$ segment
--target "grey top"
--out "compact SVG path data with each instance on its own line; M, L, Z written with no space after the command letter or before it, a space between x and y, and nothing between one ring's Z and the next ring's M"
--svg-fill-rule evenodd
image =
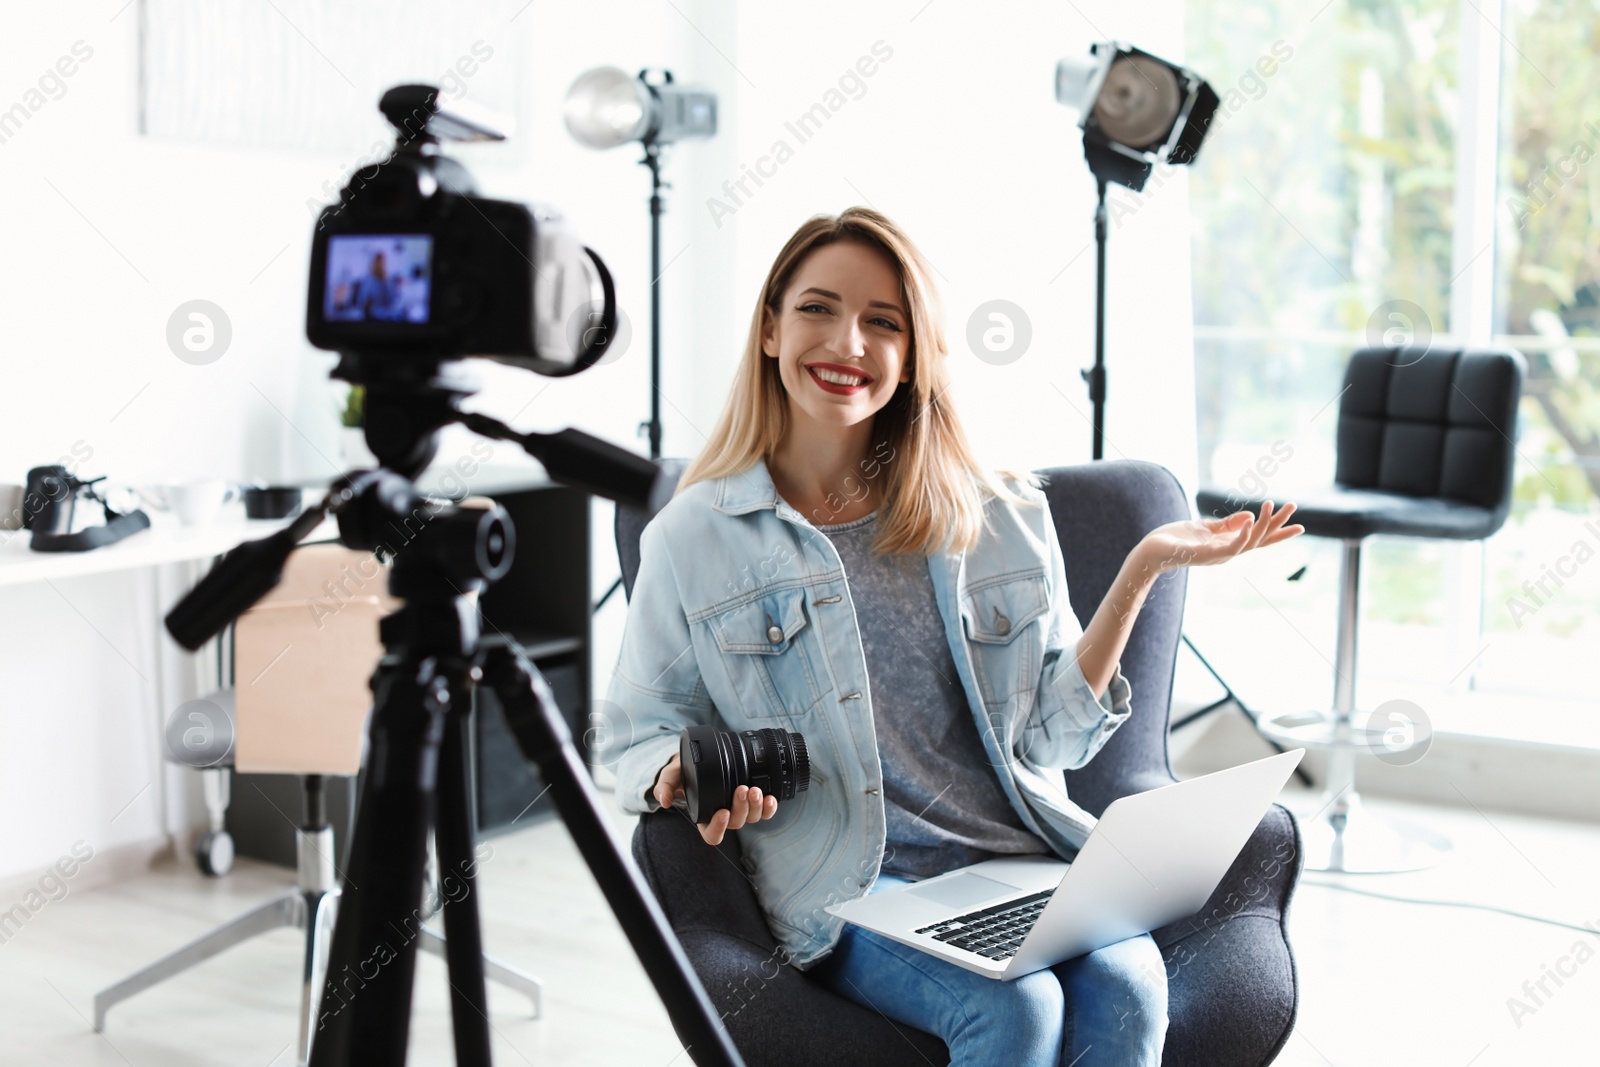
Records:
M877 528L877 513L842 524L815 524L833 542L841 557L862 635L877 742L883 770L887 844L882 870L910 878L929 877L1001 855L1050 852L1047 843L1025 828L1008 801L986 755L947 640L925 558L918 555L876 555L871 547Z

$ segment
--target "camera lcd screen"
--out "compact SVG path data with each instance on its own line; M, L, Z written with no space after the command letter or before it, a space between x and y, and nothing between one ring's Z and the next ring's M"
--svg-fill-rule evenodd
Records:
M428 235L361 235L331 235L328 240L323 315L329 322L382 322L423 325L429 321L431 265L433 238Z

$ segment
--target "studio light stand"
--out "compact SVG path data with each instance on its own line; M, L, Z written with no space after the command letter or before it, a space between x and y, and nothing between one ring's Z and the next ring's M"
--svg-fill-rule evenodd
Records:
M598 151L638 141L644 152L639 162L650 170L651 282L650 418L639 427L648 437L650 458L662 459L661 378L661 218L664 208L662 189L671 187L661 177L663 147L682 139L712 137L717 131L717 98L712 92L676 85L670 71L646 68L633 77L620 68L607 66L586 71L570 86L564 106L564 120L573 138ZM597 613L623 584L620 575L593 607Z
M667 186L661 179L662 147L686 139L706 139L717 132L717 95L707 90L677 85L670 70L646 68L634 76L615 66L593 68L579 76L568 90L563 109L564 122L573 138L587 147L600 151L637 141L645 152L640 160L651 172L651 416L640 428L648 434L651 459L661 459L662 424L660 414L660 260L661 244L660 221L664 206L661 190Z
M1103 459L1104 413L1107 385L1104 356L1107 219L1107 182L1115 182L1141 192L1156 164L1192 164L1219 103L1216 93L1198 74L1118 41L1092 43L1089 58L1069 57L1058 61L1055 82L1056 101L1078 113L1086 160L1097 182L1097 206L1094 218L1097 253L1095 365L1080 372L1087 384L1094 409L1092 459Z
M1108 226L1107 189L1111 181L1141 192L1157 163L1180 165L1193 163L1220 101L1215 92L1197 73L1120 42L1092 43L1089 58L1063 58L1056 67L1056 101L1078 112L1086 160L1097 184L1097 203L1093 221L1096 255L1095 337L1093 366L1079 372L1087 384L1092 410L1092 459L1099 462L1104 456L1107 373L1105 363L1106 275ZM1181 640L1224 690L1224 697L1174 723L1173 728L1189 724L1233 702L1260 733L1258 719L1184 633ZM1295 774L1309 786L1309 777L1297 766ZM1262 735L1280 753L1284 747Z

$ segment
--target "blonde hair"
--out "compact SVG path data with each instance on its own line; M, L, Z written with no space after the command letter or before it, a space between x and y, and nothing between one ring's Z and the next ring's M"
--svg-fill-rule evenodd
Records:
M925 260L910 239L887 217L870 208L851 207L837 215L814 215L791 236L771 266L752 317L746 346L725 406L713 432L680 481L678 492L694 483L739 474L773 454L787 429L788 404L777 361L762 354L764 314L779 315L783 296L803 261L819 247L851 239L883 253L896 269L910 320L906 362L911 374L874 418L874 439L893 448L891 458L879 466L885 477L875 548L882 553L914 553L926 556L942 551L963 551L975 546L983 529L986 498L995 497L1017 504L1031 504L1000 482L1000 475L1037 486L1035 477L1010 471L988 472L977 463L949 395L948 350L937 291Z

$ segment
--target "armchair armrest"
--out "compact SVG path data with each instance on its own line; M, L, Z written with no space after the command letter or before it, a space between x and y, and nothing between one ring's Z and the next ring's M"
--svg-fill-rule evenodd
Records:
M1286 931L1286 913L1303 865L1300 833L1293 816L1281 805L1272 806L1201 912L1153 932L1167 966L1170 1020L1163 1061L1178 1064L1203 1063L1217 1067L1267 1064L1275 1058L1293 1029L1297 1011L1297 973Z

